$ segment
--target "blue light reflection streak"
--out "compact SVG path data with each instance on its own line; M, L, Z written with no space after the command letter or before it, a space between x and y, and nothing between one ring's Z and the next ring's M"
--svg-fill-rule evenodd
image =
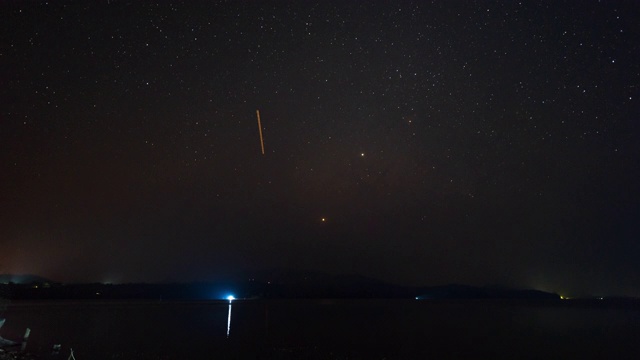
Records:
M229 337L230 333L231 316L232 306L232 301L231 299L229 300L228 313L227 331L227 338Z

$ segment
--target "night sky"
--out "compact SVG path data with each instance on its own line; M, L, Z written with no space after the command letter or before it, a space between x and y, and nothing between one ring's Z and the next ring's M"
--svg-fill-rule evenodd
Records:
M208 280L275 267L363 275L405 285L465 284L528 287L568 294L640 294L640 3L636 1L281 1L155 2L105 1L2 1L0 13L0 273L34 273L63 282L94 281L106 282ZM261 153L256 111L260 111L266 152Z

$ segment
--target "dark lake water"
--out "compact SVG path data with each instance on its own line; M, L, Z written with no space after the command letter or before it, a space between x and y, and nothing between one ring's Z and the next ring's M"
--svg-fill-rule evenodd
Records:
M636 305L620 305L602 303L574 304L570 302L490 301L342 300L237 300L232 303L229 327L229 301L189 302L12 302L0 316L7 319L0 335L6 338L20 338L26 327L32 328L27 350L46 359L67 359L71 346L77 360L124 359L494 359L640 359L640 308ZM52 344L62 344L62 352L56 357L51 355Z

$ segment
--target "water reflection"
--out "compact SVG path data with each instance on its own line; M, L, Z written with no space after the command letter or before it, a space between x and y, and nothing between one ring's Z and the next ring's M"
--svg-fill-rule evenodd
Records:
M231 316L232 308L232 299L229 300L228 310L228 314L227 329L227 338L229 337L230 333Z

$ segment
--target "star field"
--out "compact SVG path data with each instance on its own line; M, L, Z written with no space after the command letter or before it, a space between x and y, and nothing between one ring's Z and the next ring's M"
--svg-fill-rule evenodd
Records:
M633 1L501 2L486 1L314 2L207 2L43 1L2 3L0 62L2 70L0 144L0 272L29 272L66 281L149 281L210 278L271 267L302 268L361 274L406 284L504 284L562 292L639 294L640 172L638 131L640 68L640 6ZM260 110L265 150L262 156L255 112Z

